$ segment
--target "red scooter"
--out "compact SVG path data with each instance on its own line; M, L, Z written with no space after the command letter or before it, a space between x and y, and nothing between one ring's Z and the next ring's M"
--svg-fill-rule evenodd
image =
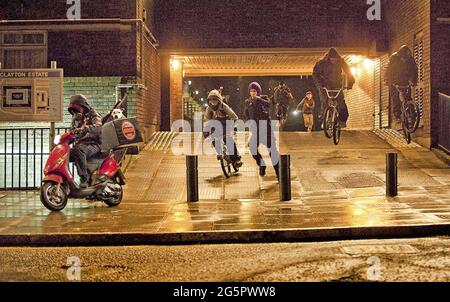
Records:
M76 138L73 131L68 131L55 139L55 146L51 152L45 166L43 182L40 191L40 197L41 201L46 208L52 211L61 211L67 206L68 198L85 199L92 201L103 201L109 206L116 206L121 203L123 195L123 185L125 185L125 178L123 173L119 167L126 153L126 148L111 150L108 155L101 155L88 161L88 170L90 174L89 185L86 189L79 187L69 169L70 153L71 149L70 144L72 144Z

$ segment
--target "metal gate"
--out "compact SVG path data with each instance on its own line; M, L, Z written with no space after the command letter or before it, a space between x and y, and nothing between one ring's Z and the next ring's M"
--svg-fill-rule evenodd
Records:
M450 154L450 96L444 95L446 94L439 93L439 120L440 122L438 143L439 147L446 151L446 152Z
M35 189L39 187L42 180L43 170L47 159L49 155L49 140L50 128L39 128L13 129L0 129L0 190L12 190ZM56 135L66 132L69 128L56 128ZM71 164L71 170L74 172L73 164Z

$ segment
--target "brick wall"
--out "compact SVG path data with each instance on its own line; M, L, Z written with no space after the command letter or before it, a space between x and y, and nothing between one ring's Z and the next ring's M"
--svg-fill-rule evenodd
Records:
M414 35L423 31L424 53L423 61L424 65L424 79L423 83L424 95L424 105L423 128L419 129L416 138L417 142L428 148L431 144L431 61L431 56L430 43L431 39L430 35L431 31L430 22L430 0L420 0L398 1L386 0L383 4L386 23L388 31L387 35L390 42L390 54L396 51L404 44L408 45L412 50L414 47Z
M155 0L156 33L162 48L176 49L197 48L289 48L337 46L356 47L368 47L374 38L384 38L384 24L380 21L371 22L366 19L368 6L365 1L343 1L283 0L231 0L223 1Z
M31 1L27 0L22 0L6 1L7 5L2 4L2 8L0 11L0 19L15 20L38 19L59 19L66 18L67 11L70 6L65 3L68 1L62 0L35 0ZM102 18L115 18L130 19L135 17L135 1L111 0L107 1L89 0L81 0L81 16L83 19Z
M348 129L372 129L374 125L374 119L373 115L374 113L375 93L374 95L375 87L375 78L374 68L367 68L361 63L353 67L357 69L356 82L352 90L347 91L346 96L346 100L350 115L348 122Z
M160 60L158 52L152 47L148 41L144 39L143 52L145 58L143 64L143 77L140 82L147 88L138 91L136 102L138 120L146 130L146 139L150 138L151 133L160 130L161 120L161 92Z
M153 47L151 43L151 38L145 32L140 25L136 34L136 65L139 82L143 84L146 88L137 92L136 98L137 115L138 119L145 130L145 139L148 140L153 132L160 130L161 120L161 82L160 59L158 50ZM144 9L147 13L146 25L151 31L153 27L153 0L137 0L136 11L137 18L142 18ZM142 62L141 59L141 52L142 54Z
M436 147L439 135L440 122L438 118L440 109L438 103L438 93L441 92L450 95L450 66L449 62L450 56L450 24L446 23L439 23L436 18L450 18L450 8L448 0L431 0L431 16L432 24L431 33L432 37L431 46L431 57L433 58L431 62L431 74L432 88L431 93L432 107L431 111L432 119L432 145Z
M130 47L136 43L135 36L132 31L127 31L115 30L113 31L67 31L49 32L48 37L48 61L57 61L59 67L64 68L64 72L65 76L71 77L88 76L86 77L107 76L136 76L136 48Z
M175 70L172 68L170 68L170 126L175 120L183 119L183 87L182 68ZM169 62L166 63L169 64Z

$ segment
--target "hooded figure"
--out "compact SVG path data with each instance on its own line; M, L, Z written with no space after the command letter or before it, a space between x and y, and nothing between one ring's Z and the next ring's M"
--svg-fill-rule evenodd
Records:
M320 61L317 62L314 68L313 73L313 78L315 83L317 87L324 87L328 89L340 89L343 84L343 79L342 75L344 72L347 77L348 81L347 88L351 89L355 83L355 79L348 65L335 48L331 48Z
M207 102L206 117L209 120L215 119L218 120L234 120L234 121L238 120L238 116L236 114L227 104L223 102L223 98L218 90L212 90L208 95Z
M281 81L278 86L274 89L273 99L276 104L280 104L287 107L289 104L294 98L291 92L291 91L283 81Z
M227 129L227 120L237 121L238 117L234 111L225 103L223 102L223 98L218 90L213 90L208 94L207 103L208 106L206 110L205 115L208 120L215 120L220 122L222 127L222 131L215 131L211 134L214 139L213 144L216 150L217 156L219 160L222 158L223 149L222 148L222 141L226 141L225 142L229 150L234 150L230 157L235 163L238 167L242 167L241 157L237 149L236 145L234 141L232 131L235 129Z
M101 125L102 127L101 117L92 107L87 100L85 96L81 95L76 95L71 98L68 109L69 113L73 116L72 121L72 127L76 135L75 145L71 151L71 157L77 167L77 171L81 182L80 186L83 188L87 187L89 179L88 169L87 166L88 160L101 152L100 143L101 145Z
M391 85L393 84L402 86L406 86L410 83L415 86L418 81L418 68L411 51L405 44L399 50L399 51L391 55L386 71L386 80L387 84Z
M411 50L404 44L397 53L392 54L389 60L385 75L385 81L387 85L391 86L390 91L393 108L393 112L396 119L399 120L401 115L401 104L400 95L397 89L390 85L408 86L410 83L412 86L416 86L418 81L418 67L413 57ZM409 95L404 96L410 98L411 96L411 90L408 91ZM399 124L401 123L397 121Z
M323 88L326 88L332 90L342 88L344 82L343 73L346 75L347 79L347 89L352 89L355 82L355 79L348 65L335 48L331 48L321 60L316 63L313 72L313 78L316 86L319 91L319 95L321 103L322 115L327 107L328 98ZM339 112L343 128L345 128L349 115L347 106L345 103L343 92L338 96L338 104L337 108Z

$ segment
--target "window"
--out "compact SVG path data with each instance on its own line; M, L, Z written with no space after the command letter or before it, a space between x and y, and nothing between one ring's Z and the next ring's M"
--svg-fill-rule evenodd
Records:
M0 56L0 60L3 64L3 68L8 69L39 68L47 68L47 53L48 49L47 42L47 33L43 31L19 31L15 32L0 32L0 43L1 49Z

